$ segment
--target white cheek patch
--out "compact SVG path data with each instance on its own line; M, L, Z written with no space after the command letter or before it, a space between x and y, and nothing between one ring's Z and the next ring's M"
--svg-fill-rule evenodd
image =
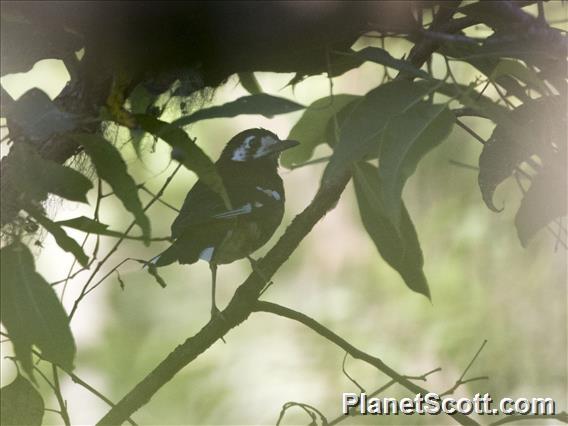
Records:
M270 153L270 148L274 145L280 141L277 140L270 136L265 136L261 138L261 143L259 147L255 153L254 154L253 158L259 158L264 156Z
M243 144L236 149L233 153L232 157L231 158L232 161L242 162L246 161L249 156L249 153L251 149L251 144L252 142L255 138L255 136L249 136L244 140Z
M280 202L281 198L280 194L276 191L268 189L260 188L262 187L257 186L256 189L262 192L275 200Z

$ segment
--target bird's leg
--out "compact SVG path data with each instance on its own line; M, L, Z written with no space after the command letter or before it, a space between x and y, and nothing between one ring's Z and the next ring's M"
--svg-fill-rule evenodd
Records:
M225 320L225 318L221 312L216 305L216 280L217 264L210 261L210 268L212 275L212 293L211 320L212 321L218 318ZM222 336L221 339L225 344L226 342Z
M212 276L211 298L212 302L211 309L211 315L212 319L221 315L220 311L216 305L216 282L217 268L217 264L212 262L209 263Z
M270 286L273 284L272 280L268 279L258 265L258 263L255 259L250 256L246 256L249 261L253 270L265 283L265 287L261 290L260 295L262 295L268 288Z

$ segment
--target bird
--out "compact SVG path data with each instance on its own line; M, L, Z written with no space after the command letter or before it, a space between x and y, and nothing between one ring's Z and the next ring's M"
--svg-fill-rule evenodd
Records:
M224 184L231 208L227 208L221 196L202 181L198 180L188 193L178 215L171 225L171 235L172 245L149 261L155 267L162 267L177 262L181 264L192 264L200 260L208 261L211 271L211 318L221 315L215 301L217 272L217 265L228 264L245 257L250 260L254 270L255 264L250 255L265 244L270 239L283 219L285 199L283 182L278 173L278 160L281 152L298 145L298 140L281 140L274 132L261 128L251 128L243 131L234 136L226 145L215 164L216 169Z

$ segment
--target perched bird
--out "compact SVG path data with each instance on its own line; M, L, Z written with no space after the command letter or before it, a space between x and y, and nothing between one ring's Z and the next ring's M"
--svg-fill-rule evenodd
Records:
M216 275L217 265L229 263L247 257L253 252L265 244L273 234L283 218L285 200L283 183L277 172L279 155L282 151L297 145L297 141L281 140L273 133L264 129L259 128L245 130L232 138L225 147L216 163L217 170L223 181L232 207L231 211L227 209L221 197L200 180L190 190L178 215L171 227L173 244L150 262L157 267L167 265L177 261L182 264L191 264L201 259L209 262L212 275L212 302L211 313L213 317L220 313L215 301Z

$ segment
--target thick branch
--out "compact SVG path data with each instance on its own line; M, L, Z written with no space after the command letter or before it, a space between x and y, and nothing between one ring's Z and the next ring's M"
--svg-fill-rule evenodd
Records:
M259 261L257 266L262 272L262 277L254 271L238 289L227 307L223 312L224 320L217 317L204 326L199 332L179 346L172 352L151 372L139 383L102 418L98 424L103 425L115 425L123 423L131 414L148 402L155 393L184 367L195 359L232 329L247 319L253 310L256 302L265 284L291 255L303 239L323 216L335 206L351 175L347 170L336 172L331 178L323 181L314 199L308 207L294 219L284 234L264 258Z
M338 346L355 358L366 362L373 366L412 392L417 394L419 393L423 395L427 394L429 391L417 385L404 376L398 373L388 366L381 360L355 347L339 336L313 319L304 314L276 304L264 301L257 301L254 307L254 312L268 312L290 319L297 321L311 329L320 335ZM457 422L463 425L477 425L478 423L466 416L461 414L455 414L450 416Z

